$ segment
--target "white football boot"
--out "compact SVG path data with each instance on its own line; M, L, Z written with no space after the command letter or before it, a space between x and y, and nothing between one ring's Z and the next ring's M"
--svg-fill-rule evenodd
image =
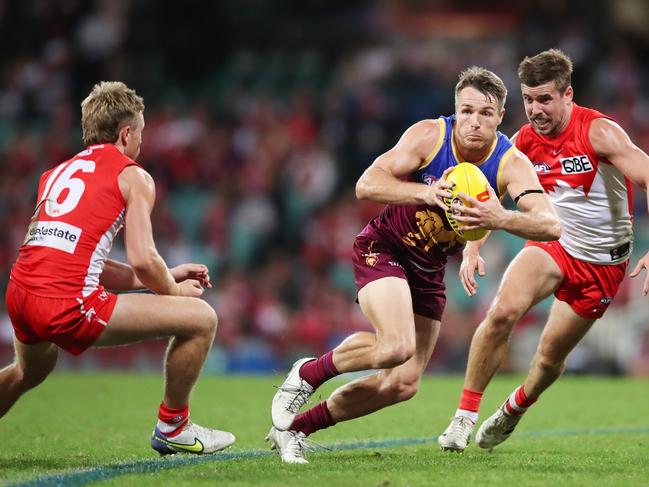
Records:
M454 451L459 453L463 452L470 442L471 436L475 423L468 418L463 416L454 416L446 430L438 438L438 442L442 450Z
M215 452L227 448L235 442L235 436L231 433L223 431L205 428L189 421L180 433L170 438L163 433L162 434L157 426L152 434L151 443L151 447L162 455L172 455L178 453L206 454Z
M309 400L315 389L300 377L299 372L301 366L305 363L315 358L304 358L295 362L292 368L284 382L278 389L272 401L272 409L271 413L273 425L280 431L285 431L289 429L300 408Z
M270 441L271 449L277 451L282 461L286 463L299 464L305 464L309 463L305 456L305 450L307 449L305 433L293 431L279 431L273 426L264 440Z
M476 442L479 447L486 449L491 449L508 439L521 419L523 415L511 415L505 412L505 407L503 404L496 412L481 424L476 436Z

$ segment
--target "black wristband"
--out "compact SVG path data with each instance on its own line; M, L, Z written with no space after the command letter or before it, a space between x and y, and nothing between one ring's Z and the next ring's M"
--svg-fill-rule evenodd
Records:
M539 193L541 194L545 192L544 191L540 189L531 189L521 192L515 199L514 197L514 202L516 205L518 201L524 196L528 194Z

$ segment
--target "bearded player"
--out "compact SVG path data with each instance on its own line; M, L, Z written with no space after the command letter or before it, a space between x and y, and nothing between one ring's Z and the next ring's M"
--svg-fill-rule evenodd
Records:
M200 299L204 286L211 287L207 267L188 263L169 270L157 251L153 240L150 216L155 200L155 187L151 176L136 163L144 130L143 99L121 82L103 82L96 85L82 104L82 125L85 150L43 174L40 180L37 204L23 244L12 270L6 296L7 308L14 330L15 362L0 371L0 418L8 411L21 395L41 383L54 368L60 348L77 356L92 346L116 346L149 339L170 338L165 363L165 387L151 444L160 454L188 453L209 453L225 448L234 442L233 434L198 426L189 420L189 397L213 341L218 319L214 310ZM107 259L114 238L123 225L125 229L125 243L129 265ZM106 290L131 290L147 288L156 294L114 294Z
M516 323L534 305L554 293L555 298L527 377L522 385L516 388L494 414L480 426L475 440L481 448L493 448L509 437L525 412L564 371L567 356L606 310L614 298L623 279L632 247L631 181L646 189L649 182L649 157L633 143L621 127L609 117L595 110L579 106L574 102L571 84L572 62L563 52L552 49L521 61L518 71L528 123L515 135L515 144L531 161L561 220L563 232L559 241L549 242L529 241L507 269L496 297L484 320L477 329L472 340L463 390L455 416L439 441L443 449L462 451L467 445L478 418L479 405L484 391L505 357L509 337ZM477 287L473 272L484 274L484 264L478 253L483 241L467 244L460 273L462 283L469 295L475 294ZM480 208L465 210L464 223L479 224L484 217ZM634 277L649 266L649 254L645 254L630 275ZM643 295L649 293L649 276L643 284Z
M529 162L497 128L503 119L506 89L501 79L486 69L473 67L461 74L455 89L456 115L417 122L405 132L395 147L378 157L359 179L356 188L357 197L388 204L382 213L368 224L354 242L353 259L359 304L376 331L355 333L320 358L305 358L297 361L272 401L272 427L267 438L285 463L307 463L304 452L306 436L340 422L363 416L414 396L437 339L445 303L444 271L447 257L461 250L465 242L452 230L443 212L448 209L441 199L450 196L450 183L444 179L457 164L468 161L479 167L490 182L488 201L482 202L466 198L492 217L481 221L480 228L503 229L520 236L542 240L556 240L560 234L558 219ZM328 399L302 413L297 412L321 384L338 374L371 369L380 371L338 388ZM507 191L523 211L506 211L498 200Z

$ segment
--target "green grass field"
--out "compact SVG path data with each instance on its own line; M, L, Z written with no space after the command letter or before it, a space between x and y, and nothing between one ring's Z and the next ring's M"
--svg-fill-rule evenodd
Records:
M237 443L229 451L201 457L160 458L147 446L161 392L161 377L151 375L79 374L55 374L40 388L26 395L0 423L0 482L4 485L84 485L88 483L107 485L143 485L328 486L491 485L602 485L627 486L649 485L649 381L627 379L566 377L553 386L525 417L512 438L489 454L472 444L463 455L441 452L433 440L445 428L455 408L462 381L460 377L427 377L415 399L358 420L340 424L313 435L312 439L332 449L309 454L309 466L282 465L276 455L269 452L263 439L270 425L269 403L280 378L252 377L202 377L192 399L192 419L200 424L231 430L237 437ZM521 378L504 376L493 382L483 401L482 420L492 412ZM320 389L323 397L341 383L334 380ZM373 441L365 448L360 442Z

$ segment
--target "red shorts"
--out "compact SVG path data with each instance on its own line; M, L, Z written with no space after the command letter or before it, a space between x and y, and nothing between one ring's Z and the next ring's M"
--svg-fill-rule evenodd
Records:
M436 320L440 321L446 304L444 277L445 268L444 264L440 264L434 269L423 269L415 265L406 258L393 251L391 247L369 237L365 236L358 236L354 242L353 251L353 264L356 284L358 291L370 282L389 276L402 278L407 281L410 288L414 313Z
M72 354L79 355L94 343L103 331L112 314L117 298L115 294L106 292L102 286L86 298L64 298L39 296L29 292L19 285L14 280L10 280L7 288L6 301L7 310L14 329L16 338L21 342L28 345L44 342L51 342Z
M608 265L596 264L579 260L568 254L558 241L544 242L527 241L525 247L533 246L538 247L547 252L555 261L564 275L564 279L554 294L556 298L567 303L579 316L589 319L596 319L602 316L617 293L628 265L628 261L617 264Z

